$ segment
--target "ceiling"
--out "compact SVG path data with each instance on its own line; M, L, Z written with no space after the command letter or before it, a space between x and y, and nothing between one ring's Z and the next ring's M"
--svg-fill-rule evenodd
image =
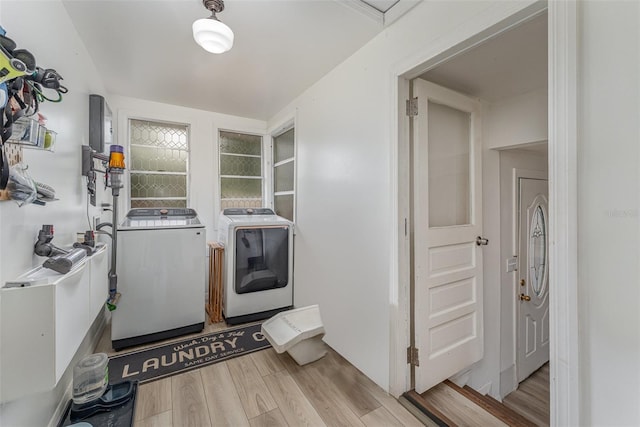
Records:
M210 15L200 0L156 0L134 1L94 0L63 0L64 5L87 48L109 93L263 120L269 119L310 86L378 34L384 27L384 10L400 9L396 0L368 0L369 4L347 0L228 0L218 18L234 30L235 38L232 50L221 55L207 53L193 41L191 26L193 21ZM417 4L420 0L400 0L405 3ZM351 3L362 3L357 8Z
M453 58L421 76L422 78L457 91L492 102L547 87L548 83L547 56L547 14L545 13L508 31L504 32L472 49Z
M373 7L377 10L383 13L387 12L393 6L398 3L398 0L361 0L365 3Z

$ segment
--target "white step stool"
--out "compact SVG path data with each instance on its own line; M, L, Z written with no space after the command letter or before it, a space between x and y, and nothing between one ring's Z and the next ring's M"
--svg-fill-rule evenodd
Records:
M288 352L299 365L304 365L319 359L325 355L327 351L322 341L325 331L322 323L318 304L279 313L263 323L261 329L263 334L278 353Z

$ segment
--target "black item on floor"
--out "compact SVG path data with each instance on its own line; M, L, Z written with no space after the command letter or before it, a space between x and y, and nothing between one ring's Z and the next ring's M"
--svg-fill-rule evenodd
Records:
M129 427L133 425L138 385L138 381L125 381L118 383L109 385L101 398L82 404L77 404L70 400L68 404L61 422L60 422L57 427L70 426L77 423L84 422L97 427Z
M214 332L209 334L196 336L181 341L173 342L120 355L110 357L108 367L110 381L119 381L123 379L137 380L143 383L201 367L214 363L260 350L271 346L269 342L261 333L261 324L254 324L248 326Z

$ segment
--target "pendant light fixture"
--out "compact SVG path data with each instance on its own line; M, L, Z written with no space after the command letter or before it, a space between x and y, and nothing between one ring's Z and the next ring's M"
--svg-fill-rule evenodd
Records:
M224 0L203 0L204 7L212 12L212 15L208 18L197 19L192 26L194 39L204 49L209 52L218 54L223 53L231 49L234 39L234 35L231 29L225 24L218 20L216 14L224 10Z

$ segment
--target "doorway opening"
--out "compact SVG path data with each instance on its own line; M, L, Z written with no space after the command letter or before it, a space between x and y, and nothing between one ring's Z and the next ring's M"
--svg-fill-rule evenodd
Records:
M519 383L549 360L548 261L547 236L541 229L548 229L546 206L529 185L543 183L547 192L547 118L548 114L547 25L546 8L538 8L470 47L463 48L429 64L408 79L408 91L412 100L418 93L418 115L411 118L406 134L410 141L406 161L409 168L407 213L410 239L406 250L410 263L407 274L410 283L410 342L409 359L419 359L410 369L411 386L419 395L448 379L457 387L467 386L479 393L500 401L517 388ZM425 83L475 100L479 106L478 115L448 99L427 94L427 101L420 101ZM458 148L437 141L443 131L431 132L437 125L448 122L455 129L443 135L448 142L455 135L463 135ZM532 269L537 282L517 275ZM533 193L534 200L523 200L521 191ZM537 309L527 311L522 305L531 305ZM522 200L529 204L524 208L517 204ZM441 174L433 173L434 168L444 170ZM538 354L535 362L530 358L533 353ZM524 212L525 219L515 216Z
M549 377L549 288L554 285L549 282L548 243L548 152L546 142L500 151L501 259L506 261L501 273L501 319L500 323L501 339L501 384L500 395L504 404L538 425L549 425L550 414Z

